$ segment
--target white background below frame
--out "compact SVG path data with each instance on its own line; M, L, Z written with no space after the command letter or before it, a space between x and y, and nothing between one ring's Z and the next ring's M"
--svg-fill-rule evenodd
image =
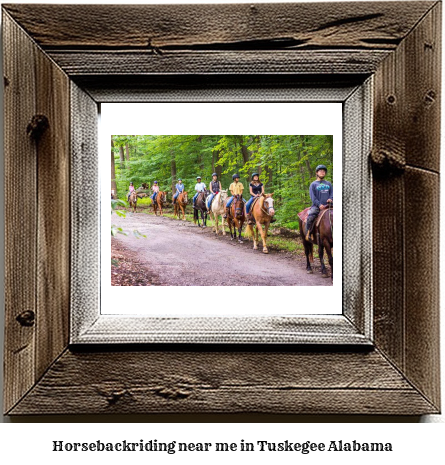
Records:
M99 154L101 199L110 199L110 136L119 134L158 135L189 135L196 134L211 135L216 134L333 135L334 147L334 185L337 217L341 218L342 150L342 103L162 103L102 104L99 131ZM307 315L309 308L311 315L342 314L342 253L336 253L334 264L334 286L209 286L188 286L111 286L111 257L110 208L108 202L102 202L101 209L101 314L159 316L206 316L287 315ZM341 222L337 222L335 233L336 251L342 251L342 233ZM260 296L261 309L245 310L254 296ZM229 294L236 305L228 305L227 299L222 297ZM205 309L211 307L213 313L206 313Z

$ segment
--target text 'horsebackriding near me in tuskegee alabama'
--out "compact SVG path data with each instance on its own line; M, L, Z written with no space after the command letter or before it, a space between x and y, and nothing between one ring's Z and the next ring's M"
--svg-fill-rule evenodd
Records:
M300 231L305 251L307 262L307 272L312 273L311 261L313 263L313 243L319 246L319 255L321 266L321 272L323 277L329 277L324 262L324 249L326 251L331 269L331 279L333 279L333 188L331 183L325 180L328 168L324 165L319 165L316 169L317 180L310 185L310 194L312 206L307 208L298 214Z

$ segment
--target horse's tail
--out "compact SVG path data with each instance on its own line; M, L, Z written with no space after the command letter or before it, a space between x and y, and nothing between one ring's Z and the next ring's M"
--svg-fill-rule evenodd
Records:
M254 235L254 230L253 225L249 225L249 223L246 227L245 233L245 237L253 237Z

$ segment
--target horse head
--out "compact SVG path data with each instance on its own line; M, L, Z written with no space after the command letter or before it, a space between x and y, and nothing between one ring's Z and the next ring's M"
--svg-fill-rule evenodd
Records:
M189 192L185 191L184 190L182 199L183 203L188 203L188 193Z
M161 202L166 202L167 194L167 192L165 191L160 191L159 193Z
M228 195L227 190L221 190L219 194L220 196L220 204L224 204L228 197Z
M272 216L274 216L275 212L274 207L274 202L272 197L273 195L273 193L269 194L264 194L265 199L264 200L264 207L269 215Z
M237 219L241 218L244 214L244 203L241 195L237 194L234 198L235 212L235 216Z

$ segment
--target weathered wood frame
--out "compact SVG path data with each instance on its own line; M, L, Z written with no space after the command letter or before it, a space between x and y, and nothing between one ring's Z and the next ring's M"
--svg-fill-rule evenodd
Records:
M243 412L417 414L440 411L439 366L438 241L441 15L440 2L288 4L151 6L71 5L3 5L5 124L6 269L5 274L5 382L4 411L11 415L55 413ZM183 94L198 88L234 87L235 95L247 87L286 88L344 87L363 83L373 76L372 108L373 224L372 236L373 296L371 346L349 345L294 346L154 345L70 346L69 313L71 292L70 263L89 265L89 260L69 228L88 220L81 209L70 212L71 157L74 152L88 161L95 144L95 124L72 125L80 107L83 114L93 114L99 102L142 100L161 89ZM15 201L18 178L30 194L18 205ZM432 212L417 222L417 212L427 208ZM359 330L366 323L359 318L354 323Z

